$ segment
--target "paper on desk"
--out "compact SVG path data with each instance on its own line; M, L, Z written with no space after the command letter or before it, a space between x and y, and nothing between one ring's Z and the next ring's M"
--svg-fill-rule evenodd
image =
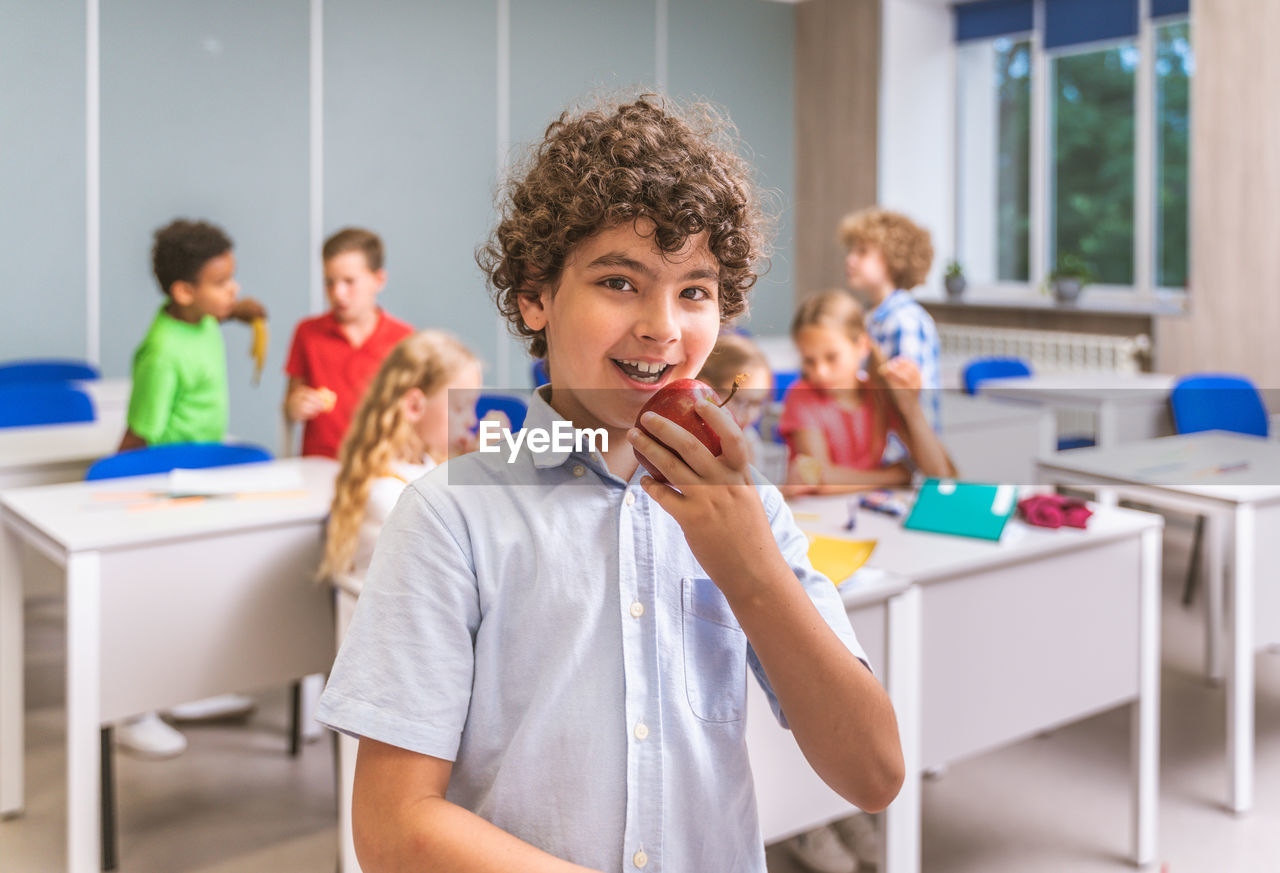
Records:
M168 480L168 491L171 496L249 494L296 491L304 487L301 471L294 467L281 467L272 465L255 464L239 467L196 469L176 469L170 472Z
M809 559L814 568L838 585L847 579L867 561L876 545L876 540L854 540L835 538L817 534L810 534Z

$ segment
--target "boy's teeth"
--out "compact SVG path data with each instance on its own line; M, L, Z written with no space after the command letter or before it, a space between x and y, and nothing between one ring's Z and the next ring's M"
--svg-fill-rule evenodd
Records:
M617 362L632 378L642 382L656 382L670 365L660 363L652 363L634 360L617 359Z

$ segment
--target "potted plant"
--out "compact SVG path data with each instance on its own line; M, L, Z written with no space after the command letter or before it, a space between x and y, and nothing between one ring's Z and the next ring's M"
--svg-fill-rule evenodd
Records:
M947 294L950 298L959 298L963 293L967 285L967 281L964 274L963 269L959 262L951 259L946 266L944 282Z
M1049 282L1052 287L1055 298L1060 304L1075 304L1084 286L1092 282L1092 275L1082 258L1077 255L1068 253L1061 256L1056 267L1049 275Z

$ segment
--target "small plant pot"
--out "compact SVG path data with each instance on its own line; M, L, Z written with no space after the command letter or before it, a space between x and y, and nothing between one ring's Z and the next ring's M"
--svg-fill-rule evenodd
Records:
M1055 279L1053 286L1055 299L1062 304L1074 304L1078 299L1083 288L1083 284L1080 279L1072 277Z
M945 278L944 282L947 295L951 298L958 298L962 296L967 286L967 280L962 276L950 276Z

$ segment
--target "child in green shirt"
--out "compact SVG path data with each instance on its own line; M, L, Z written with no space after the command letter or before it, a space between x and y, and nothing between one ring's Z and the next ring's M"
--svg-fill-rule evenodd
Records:
M254 299L239 299L232 242L220 228L205 222L178 219L155 232L152 256L154 273L166 300L134 355L130 403L120 451L177 442L221 442L227 429L229 400L224 344L219 324L230 317L248 323L267 316L264 306ZM186 738L152 712L117 723L114 736L119 747L141 757L162 758L180 754L186 747ZM248 714L254 701L239 695L225 695L171 709L170 717L183 718L183 713L223 717Z
M221 229L209 223L179 219L156 231L152 255L154 273L166 300L134 356L127 429L120 450L177 442L219 442L226 433L228 415L228 393L224 344L218 323L230 318L248 323L267 314L261 303L249 298L239 299L232 242Z

